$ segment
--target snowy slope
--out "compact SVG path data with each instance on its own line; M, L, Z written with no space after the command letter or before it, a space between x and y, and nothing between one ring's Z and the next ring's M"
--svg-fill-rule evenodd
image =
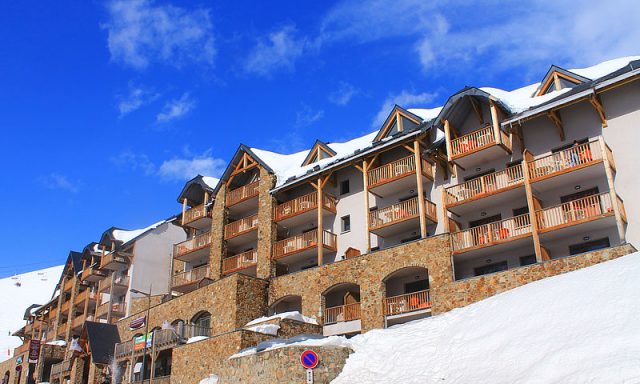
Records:
M0 361L4 361L13 355L13 349L22 344L21 340L17 337L12 337L11 334L26 324L23 318L25 312L28 307L33 304L44 304L50 300L54 291L55 286L58 282L64 266L59 266L46 269L35 271L6 278L0 280ZM16 286L15 282L20 282L20 286Z
M355 352L348 359L343 371L332 383L337 384L380 383L640 383L640 254L631 255L588 268L538 281L433 318L420 320L390 329L372 331L348 340Z

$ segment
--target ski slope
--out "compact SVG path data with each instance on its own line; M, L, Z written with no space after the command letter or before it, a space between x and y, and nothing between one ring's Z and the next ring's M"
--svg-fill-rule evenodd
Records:
M13 354L13 349L23 344L19 338L9 335L25 325L24 314L27 308L32 304L44 304L51 299L56 285L62 272L63 266L49 268L0 279L0 361L8 360Z
M419 320L389 329L371 331L347 341L355 352L348 359L343 371L332 383L336 384L379 383L546 383L640 383L640 255L637 253L587 268L534 282L460 309L427 319Z

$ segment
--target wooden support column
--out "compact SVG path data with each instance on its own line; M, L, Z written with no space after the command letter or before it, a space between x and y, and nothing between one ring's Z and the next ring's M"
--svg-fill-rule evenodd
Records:
M444 231L445 233L450 231L449 219L448 217L446 205L446 191L444 187L441 187L441 193L442 205L441 203L443 217Z
M602 136L599 139L604 166L607 179L612 206L614 210L618 232L620 238L620 242L623 243L625 242L625 236L624 225L621 212L622 208L619 204L614 182L614 173L607 154L607 147Z
M448 162L452 162L452 155L451 134L451 129L450 124L448 120L443 120L444 124L445 136L447 156Z
M419 213L420 227L421 237L424 238L426 237L426 225L425 206L424 189L422 181L422 166L420 152L420 146L417 140L414 143L414 155L416 166L417 189L418 193Z
M187 199L185 198L183 198L183 206L182 213L181 224L184 225L185 221L185 215L187 208Z
M533 160L533 155L527 150L525 150L521 166L523 171L525 191L526 192L532 236L534 244L534 248L537 262L549 260L548 252L543 252L539 237L536 216L536 210L542 208L539 200L534 197L530 182L530 177L528 169L528 162Z
M369 195L368 188L369 190L368 181L368 171L371 164L367 159L363 160L363 164L362 168L356 167L360 169L363 175L364 195L364 211L365 215L366 235L366 245L367 249L366 252L369 253L371 252L370 224L369 215Z
M497 107L492 99L491 101L490 99L490 108L493 128L495 141L497 145L498 145L502 144L501 139L500 128Z
M323 211L323 197L322 188L323 186L322 179L319 177L317 181L316 190L317 188L317 215L318 227L317 242L318 250L317 249L318 266L323 265Z

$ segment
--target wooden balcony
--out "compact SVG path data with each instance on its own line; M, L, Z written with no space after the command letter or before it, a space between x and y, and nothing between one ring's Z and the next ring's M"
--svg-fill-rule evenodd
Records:
M505 153L510 154L512 149L508 135L501 130L499 132L500 136L499 141L495 138L494 127L490 125L481 129L451 140L449 148L450 148L451 161L455 161L463 167L466 168L478 163L491 161L505 155Z
M98 319L106 319L108 316L111 308L111 317L114 318L114 317L119 318L124 317L126 312L126 303L122 301L118 302L114 302L108 301L98 306L95 317Z
M273 257L276 258L285 258L284 257L296 255L298 257L290 258L290 262L298 261L298 259L303 259L314 254L314 250L318 247L318 230L312 230L312 231L296 236L276 242L273 247ZM323 247L334 252L337 250L337 236L329 231L324 230L322 242Z
M498 244L512 241L530 236L532 231L529 213L525 214L460 231L451 234L451 238L453 253L465 252Z
M172 279L172 290L179 292L186 293L190 292L198 288L198 284L205 279L209 279L211 270L209 265L199 267L195 268L188 271L182 272L174 275Z
M205 232L183 242L174 245L174 258L186 262L195 262L202 259L209 259L209 250L212 240L211 232Z
M68 313L73 303L72 303L70 299L61 304L60 309L60 313L64 314Z
M113 273L110 277L103 280L99 282L98 288L98 292L103 293L109 293L113 292L114 295L120 295L126 292L128 288L129 282L129 276Z
M299 225L308 223L317 220L318 194L316 191L278 205L274 209L273 216L275 221L282 225L289 227L295 227ZM327 193L323 192L322 197L322 201L323 215L336 214L336 209L337 199L333 196Z
M535 212L536 222L540 233L560 229L571 226L604 218L614 216L615 214L610 192L607 192L575 200L551 207L542 209ZM626 217L622 200L618 197L616 197L621 208L621 216L626 223Z
M130 261L131 254L122 252L115 252L107 253L101 257L100 265L100 269L103 269L115 271L120 271L128 268Z
M72 369L73 365L73 361L71 360L66 360L59 363L53 364L51 367L50 375L53 377L59 375L70 372Z
M530 180L533 183L569 172L576 171L602 162L605 155L608 156L612 165L613 157L610 148L605 145L606 154L603 154L602 147L600 141L596 140L574 147L535 159L527 163L527 168Z
M93 314L83 314L76 316L73 320L72 325L72 329L76 330L81 328L83 327L85 322L88 321L94 321L94 317Z
M92 268L90 267L84 269L81 275L81 280L83 281L96 282L101 280L106 277L106 272L102 270L100 270L97 266Z
M324 309L324 325L334 324L339 322L343 322L361 319L361 306L359 302L355 303Z
M24 344L23 344L18 347L14 349L14 356L19 356L29 351L29 344L30 346L29 340L25 340Z
M152 345L147 347L148 352L153 348L159 351L165 349L172 348L177 345L185 343L190 338L198 336L202 336L211 337L213 333L211 328L202 327L190 324L187 324L174 330L172 329L158 330L154 331L151 340ZM114 356L116 360L120 360L129 358L133 355L141 355L143 351L143 344L138 344L137 349L133 339L115 344Z
M121 318L126 316L126 304L123 300L118 302L112 302L111 305L111 313L112 321L116 318Z
M75 303L77 306L82 304L83 303L87 300L93 300L93 301L97 300L97 292L89 289L85 289L85 290L81 292L76 296Z
M190 208L183 214L182 219L182 226L193 228L200 229L206 228L211 226L211 211L210 207L206 204L202 204L195 207Z
M405 231L412 228L420 228L420 218L419 199L417 197L383 208L369 212L369 227L371 232L382 237L389 236ZM425 198L424 207L424 213L428 223L437 223L436 205Z
M253 267L257 265L257 259L258 253L257 248L243 253L225 258L222 262L222 273L227 274L248 268Z
M70 278L65 281L63 288L63 292L71 292L75 279L76 278Z
M407 294L390 297L384 299L384 315L389 316L407 313L431 308L430 294L429 290L424 290Z
M379 196L389 195L405 189L409 189L417 185L417 180L406 176L415 175L416 169L415 155L411 155L381 166L368 171L367 176L369 191ZM421 162L423 180L434 180L434 166L422 157Z
M259 191L259 180L250 184L245 185L235 189L228 192L226 198L226 206L231 207L238 204L245 203L249 203L249 200L253 200L253 198L257 198ZM252 206L255 204L242 204L245 205ZM253 208L257 207L256 203ZM250 202L253 203L253 201Z
M447 208L458 214L463 214L462 208L453 209L451 208L482 199L482 205L493 205L498 203L486 198L524 186L524 177L522 169L522 163L501 171L491 173L469 181L446 188L445 193L445 203ZM504 200L508 200L510 196L501 196L500 199ZM524 197L524 189L520 192Z
M224 238L229 246L236 246L257 239L258 215L255 214L233 222L226 224L224 228Z
M115 344L114 357L117 361L123 358L128 358L132 355L134 344L134 340L130 340Z

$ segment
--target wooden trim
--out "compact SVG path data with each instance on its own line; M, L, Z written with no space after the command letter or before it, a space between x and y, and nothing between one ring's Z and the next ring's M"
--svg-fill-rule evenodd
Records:
M603 129L604 128L608 127L608 123L607 121L605 112L599 95L597 95L594 90L593 94L589 96L589 102L593 105L597 112L600 118L602 125Z
M494 136L495 143L499 145L502 144L500 124L500 122L498 118L497 106L493 100L489 100L490 102L490 107Z
M324 184L322 178L320 177L318 178L317 193L318 204L317 209L317 224L318 237L317 241L318 245L317 254L317 258L318 266L323 265L323 249L324 251L323 242L323 216L322 207L324 206L323 201L323 191L322 189Z
M450 124L448 120L444 120L444 126L446 142L447 159L449 163L450 162L452 161L452 155L451 134L451 129Z
M466 248L462 250L455 250L457 251L452 250L452 254L458 254L476 250L505 243L521 239L526 238L532 235L532 232L526 234L515 236L500 240L487 243L474 246L475 247Z
M371 253L371 241L369 221L368 216L369 218L369 197L368 174L368 170L371 166L364 158L362 167L363 173L362 171L363 177L364 203L366 223L366 239L367 253Z
M565 135L561 118L557 110L552 110L547 112L547 116L550 118L557 128L561 141L565 141Z
M538 230L536 218L536 202L534 201L535 197L534 197L528 170L528 162L533 160L534 156L526 149L523 154L522 166L523 172L525 190L527 199L527 203L529 211L529 216L531 224L531 234L533 239L536 258L538 262L544 261ZM539 199L537 203L539 206Z
M618 203L618 197L615 188L614 177L612 168L607 153L607 147L602 137L600 137L599 140L603 156L603 162L605 167L605 171L609 188L610 196L615 215L617 228L619 235L621 244L625 242L625 237L624 226L621 212L621 208Z
M418 195L420 222L421 238L426 238L426 229L425 206L424 189L422 179L422 158L420 155L420 148L419 143L416 139L414 142L414 149L416 168L416 175Z

